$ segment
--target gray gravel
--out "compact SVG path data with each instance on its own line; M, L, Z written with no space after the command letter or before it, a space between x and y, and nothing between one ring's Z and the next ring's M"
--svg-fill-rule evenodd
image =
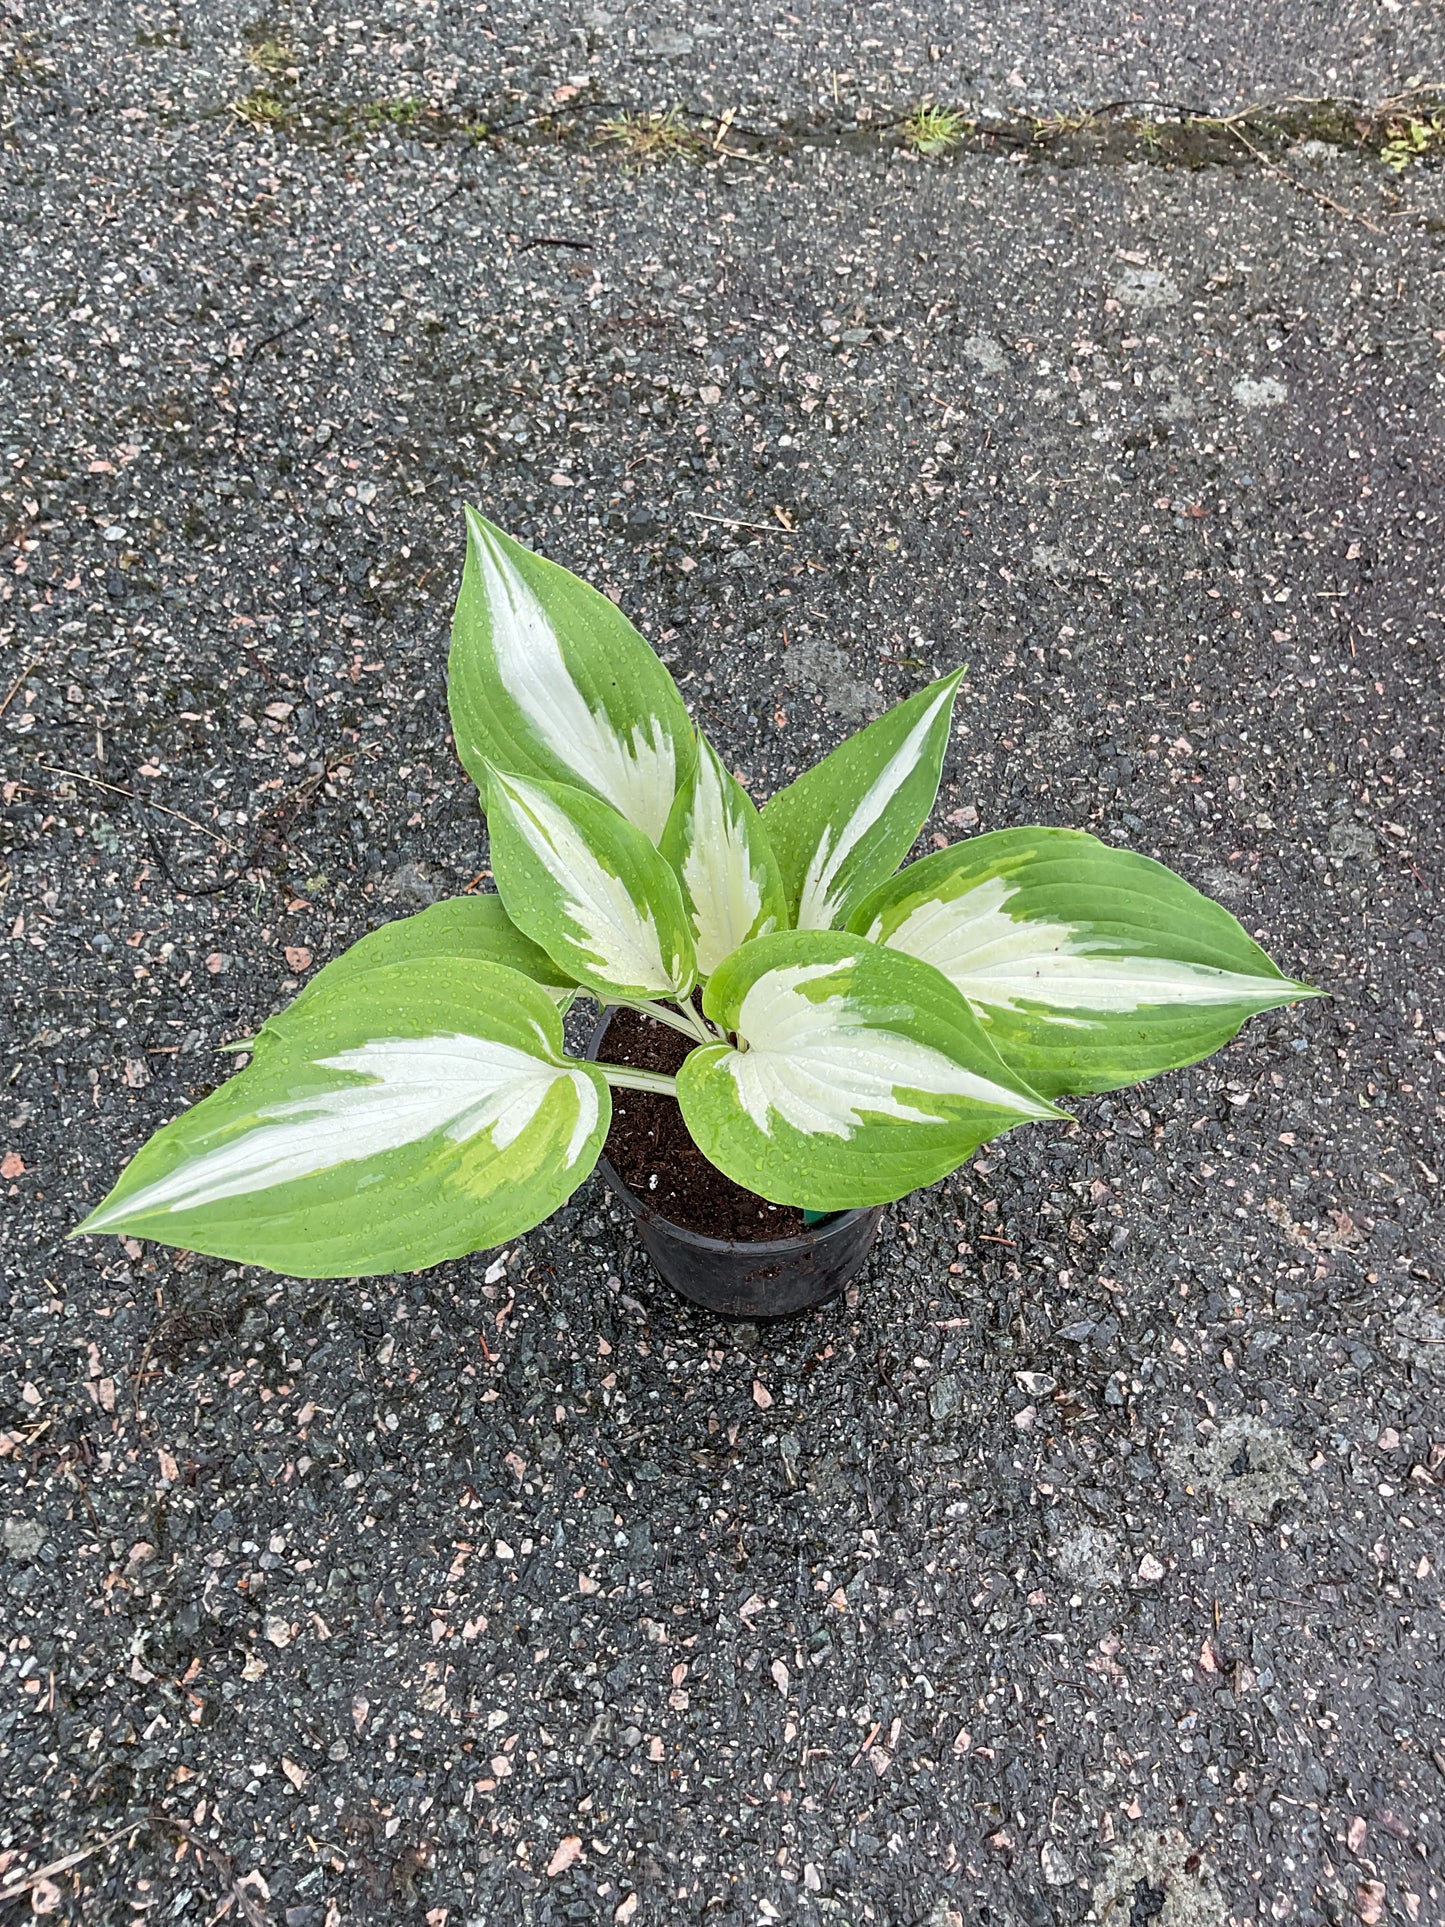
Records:
M240 20L211 8L193 47L136 47L128 9L54 28L55 74L12 71L4 169L4 644L6 1069L0 1110L5 1242L0 1887L39 1879L0 1919L177 1920L479 1922L1193 1923L1445 1919L1440 1627L1445 1305L1440 1280L1442 174L1296 151L1285 171L949 163L823 147L625 173L603 155L408 137L271 138L201 110L247 80ZM224 1074L217 1054L358 933L485 876L484 827L445 741L442 668L464 497L615 592L671 659L699 716L758 794L954 659L972 663L933 835L1053 820L1154 852L1223 901L1329 1000L1259 1021L1218 1060L1001 1141L954 1180L899 1205L848 1301L781 1329L720 1326L658 1288L599 1183L520 1245L416 1277L320 1286L64 1233L153 1127ZM782 103L793 51L717 44ZM1400 48L1426 14L1371 13ZM1386 84L1380 39L1355 78Z
M822 118L869 121L927 96L986 112L1159 101L1224 114L1256 102L1343 95L1373 103L1415 84L1445 81L1445 18L1435 0L1211 0L1144 0L1136 7L1091 0L1014 0L1006 7L977 0L890 0L886 8L841 0L791 0L782 8L707 0L684 12L659 0L565 1L517 0L506 6L395 0L352 17L345 6L302 0L261 11L221 0L200 8L143 10L104 1L82 12L21 12L12 31L27 80L45 79L72 111L91 116L101 104L153 107L162 98L187 115L214 110L258 83L247 47L286 47L294 59L271 67L281 83L334 103L415 97L462 108L495 124L560 104L619 103L647 110L679 105L707 114L734 109L744 122L775 127Z

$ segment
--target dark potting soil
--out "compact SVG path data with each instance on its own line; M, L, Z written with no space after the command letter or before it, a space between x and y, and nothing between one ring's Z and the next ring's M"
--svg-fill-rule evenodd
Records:
M766 1241L796 1236L806 1228L801 1209L771 1204L732 1182L706 1159L692 1139L674 1098L615 1087L612 1092L612 1120L604 1153L634 1194L662 1217L702 1235L733 1241ZM692 1046L689 1038L641 1013L620 1009L613 1013L599 1055L607 1062L674 1074Z

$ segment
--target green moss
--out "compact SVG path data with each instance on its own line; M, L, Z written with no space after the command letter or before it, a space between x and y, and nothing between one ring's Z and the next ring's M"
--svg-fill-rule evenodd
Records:
M1302 141L1323 142L1348 152L1375 154L1395 172L1445 156L1445 91L1428 88L1369 113L1348 102L1319 100L1221 118L1181 113L1171 117L1077 110L1043 116L1015 115L980 121L925 99L891 125L797 124L770 136L728 131L755 158L789 154L800 140L854 154L894 145L943 162L978 152L1022 153L1058 166L1140 164L1190 169L1225 165L1239 170L1283 160ZM585 110L563 109L536 116L503 138L467 111L437 108L414 96L346 102L305 95L296 88L297 70L280 64L294 57L282 38L258 25L251 33L249 58L268 77L228 108L234 119L253 131L315 141L356 138L393 128L430 143L506 138L519 145L602 146L630 169L683 158L709 159L709 141L678 109L628 110L597 122Z
M424 104L412 95L389 100L363 103L355 112L357 124L365 128L374 129L390 126L406 129L415 128L422 119Z
M1342 147L1358 147L1368 124L1347 104L1330 99L1299 105L1280 118L1290 138L1298 141L1311 140Z

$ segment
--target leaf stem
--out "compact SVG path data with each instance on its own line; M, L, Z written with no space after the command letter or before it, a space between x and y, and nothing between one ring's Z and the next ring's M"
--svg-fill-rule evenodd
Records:
M683 1017L687 1020L693 1035L704 1044L711 1044L719 1040L719 1035L691 1003L675 998L676 1006Z
M598 1061L596 1067L603 1073L608 1085L676 1097L676 1082L674 1077L664 1073L621 1067Z

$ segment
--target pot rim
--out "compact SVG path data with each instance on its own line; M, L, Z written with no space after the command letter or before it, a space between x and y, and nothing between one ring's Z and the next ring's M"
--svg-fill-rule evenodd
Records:
M882 1206L862 1206L831 1214L827 1218L797 1234L778 1240L723 1240L693 1231L655 1210L635 1193L605 1156L599 1155L596 1167L613 1190L633 1211L638 1219L666 1229L669 1235L681 1242L711 1251L755 1255L762 1257L795 1254L861 1219L881 1212Z
M633 1191L603 1152L595 1165L611 1188L640 1221L663 1227L678 1241L712 1252L755 1255L760 1258L794 1255L867 1216L881 1212L882 1205L861 1206L834 1213L800 1233L778 1240L725 1240L698 1233L664 1216ZM587 1056L590 1061L599 1061L599 1048L617 1006L604 1005L588 1039Z

